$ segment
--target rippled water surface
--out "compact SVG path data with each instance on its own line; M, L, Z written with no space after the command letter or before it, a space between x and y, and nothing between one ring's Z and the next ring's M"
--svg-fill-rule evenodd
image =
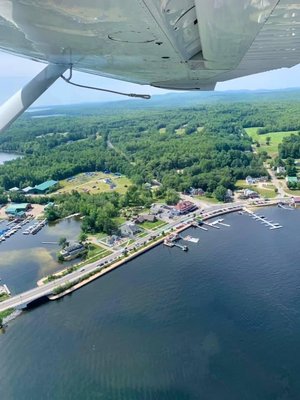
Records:
M10 324L5 334L0 335L0 399L39 399L168 400L276 400L299 399L300 387L300 242L299 230L300 212L272 208L259 212L284 225L283 229L271 231L249 217L236 214L224 218L231 226L207 231L189 230L189 234L201 238L198 244L189 243L189 253L160 246L58 302L51 302L23 314Z

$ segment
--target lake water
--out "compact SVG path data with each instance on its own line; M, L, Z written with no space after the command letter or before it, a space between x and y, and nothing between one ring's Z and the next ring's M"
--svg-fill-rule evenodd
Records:
M57 302L51 302L24 313L10 324L5 334L0 335L0 398L7 400L23 399L80 400L96 399L109 400L299 400L300 386L300 291L299 234L300 212L274 208L259 211L274 221L284 225L283 229L271 231L249 217L236 214L224 218L232 226L204 231L191 229L188 233L201 239L198 244L189 243L189 252L159 246L115 271ZM20 281L24 267L20 265Z
M11 153L8 153L0 152L0 165L7 161L9 161L17 158L21 156L20 155Z
M48 242L57 243L61 237L65 237L69 240L77 240L80 232L80 221L73 219L66 219L58 223L46 226L39 232L35 235L23 235L21 232L34 223L28 224L4 242L0 242L0 277L3 283L6 283L12 293L18 293L33 288L38 280L67 266L79 261L75 260L68 263L60 264L57 260L57 255L60 249L59 244L43 244L43 242ZM6 226L7 220L0 222L0 230Z

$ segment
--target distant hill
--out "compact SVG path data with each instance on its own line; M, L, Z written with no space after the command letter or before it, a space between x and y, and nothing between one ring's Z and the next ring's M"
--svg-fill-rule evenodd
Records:
M28 116L47 116L56 114L61 115L61 114L76 115L81 114L85 115L90 114L109 114L118 110L126 111L127 110L132 110L160 108L189 107L194 107L205 104L236 102L265 102L288 101L300 101L300 88L290 88L292 89L274 90L236 91L194 92L187 92L171 93L153 96L151 100L133 99L126 99L121 101L111 102L87 103L78 104L53 106L37 108L33 108L25 114Z

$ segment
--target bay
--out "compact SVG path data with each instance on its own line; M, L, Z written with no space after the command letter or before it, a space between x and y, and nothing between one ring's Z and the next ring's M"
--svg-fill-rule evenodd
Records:
M51 302L26 312L10 324L5 334L0 335L0 396L4 399L34 399L173 400L267 400L298 399L300 391L300 292L299 233L300 212L270 208L259 211L285 228L272 231L248 216L235 214L225 217L225 222L232 226L204 231L192 229L186 232L200 239L198 244L189 243L189 251L185 253L178 249L159 246L115 271L57 302Z

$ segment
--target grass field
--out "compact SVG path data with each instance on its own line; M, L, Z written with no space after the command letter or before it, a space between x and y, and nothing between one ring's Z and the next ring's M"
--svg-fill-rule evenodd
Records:
M272 157L274 157L278 155L278 145L283 142L283 138L290 136L291 134L295 134L299 131L276 132L273 132L259 135L257 132L259 128L260 127L256 127L254 128L246 128L245 130L250 137L255 141L260 142L260 147L256 150L261 151L267 151L268 154ZM270 145L266 145L266 138L270 136Z
M255 191L261 195L262 196L268 198L272 198L276 197L277 194L274 189L275 189L275 186L269 183L263 185L266 185L262 187L261 187L257 185L246 185L248 184L244 181L246 180L238 180L236 183L236 187L239 189L249 189Z
M220 204L223 203L217 200L217 199L213 197L209 197L204 195L202 196L196 196L198 195L194 196L196 199L201 200L204 202L205 202L213 204Z
M155 230L162 227L166 225L166 223L160 220L158 220L154 222L146 221L141 224L141 227L151 230Z
M74 190L81 192L88 192L92 194L107 192L115 191L122 194L126 192L128 187L132 184L130 180L124 176L119 177L112 174L106 174L102 172L94 172L89 174L84 173L77 175L70 180L64 180L60 181L61 188L55 193L68 193ZM110 188L110 184L104 182L104 179L109 179L116 186L112 189Z

